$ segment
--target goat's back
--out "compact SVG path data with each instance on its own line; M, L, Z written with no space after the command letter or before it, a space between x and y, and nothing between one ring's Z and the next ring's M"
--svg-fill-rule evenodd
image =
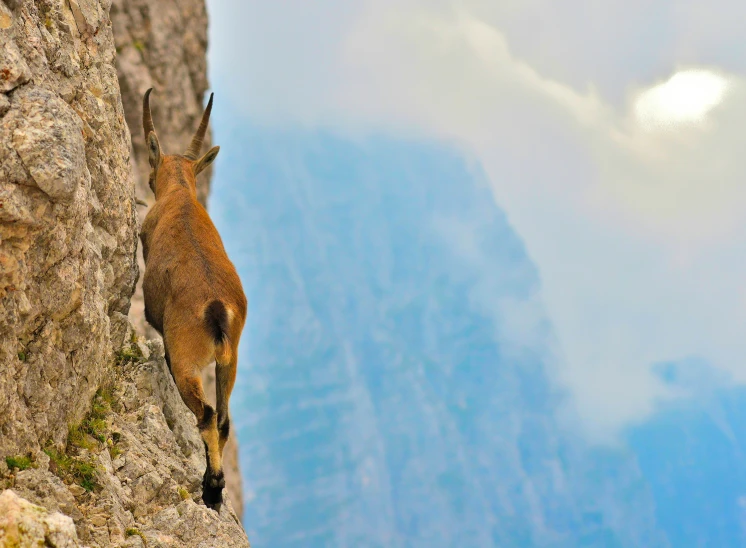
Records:
M162 324L168 308L179 315L181 321L202 321L206 309L214 300L219 300L232 312L231 316L240 322L241 327L245 321L247 304L240 279L234 266L228 257L219 234L204 207L186 192L175 192L156 202L143 223L143 245L147 250L146 267L143 283L146 305L157 322L159 316Z

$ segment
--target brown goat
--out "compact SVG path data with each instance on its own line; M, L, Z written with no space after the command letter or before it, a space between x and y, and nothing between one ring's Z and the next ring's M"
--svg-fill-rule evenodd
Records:
M198 159L212 107L212 94L199 127L185 155L163 155L154 129L149 102L152 87L145 94L143 102L143 125L151 170L149 184L157 199L145 218L141 232L145 269L143 284L146 320L163 336L166 361L183 400L196 417L206 453L206 468L203 480L203 500L207 506L219 510L225 483L222 466L222 454L229 432L229 399L236 377L239 340L247 314L247 302L240 279L224 248L219 234L203 206L197 201L195 177L215 160L220 147L214 147ZM216 412L206 401L201 380L201 370L215 359L216 365Z

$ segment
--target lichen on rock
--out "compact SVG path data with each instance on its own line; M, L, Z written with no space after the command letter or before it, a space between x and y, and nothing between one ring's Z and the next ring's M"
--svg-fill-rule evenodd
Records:
M39 87L25 86L13 94L11 105L16 107L11 115L10 120L15 119L12 144L35 184L53 201L66 201L72 198L78 185L82 184L85 177L90 177L85 164L85 147L82 134L83 124L81 118L73 111L71 107L50 90Z

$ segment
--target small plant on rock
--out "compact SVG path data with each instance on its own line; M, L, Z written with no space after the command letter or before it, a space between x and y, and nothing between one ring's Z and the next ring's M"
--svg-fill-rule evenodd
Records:
M126 537L137 536L139 536L147 546L147 541L144 535L139 529L132 527L126 529L125 533Z
M92 403L91 410L79 424L70 427L68 434L66 452L61 452L50 444L44 451L50 457L50 470L64 480L69 482L76 483L88 491L93 491L99 487L96 478L97 469L93 453L105 445L114 459L120 450L115 446L119 439L119 434L115 433L109 436L108 427L106 416L110 412L114 399L112 387L102 387L96 394Z
M122 346L115 354L115 365L119 367L125 366L130 364L141 363L144 361L144 357L137 343L136 335L133 334L130 342Z
M76 483L82 487L87 491L93 491L99 486L96 480L96 473L97 469L92 456L85 457L73 456L60 452L56 448L49 446L43 450L50 457L50 470L59 477L71 483Z
M9 456L5 458L5 460L7 465L10 470L17 469L21 471L25 470L33 466L33 462L30 456Z

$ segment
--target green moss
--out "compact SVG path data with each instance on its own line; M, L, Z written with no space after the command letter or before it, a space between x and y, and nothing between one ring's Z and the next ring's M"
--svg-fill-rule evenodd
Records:
M88 491L93 491L99 487L96 481L96 473L97 469L91 455L86 458L75 456L60 452L55 448L50 446L43 450L50 457L50 470L62 479L79 485Z
M97 440L102 443L106 443L107 437L107 431L108 427L106 421L101 419L90 418L87 424L88 433Z
M70 427L68 435L68 444L72 445L76 447L91 450L97 448L97 442L105 444L108 440L108 425L106 421L106 417L111 410L114 399L113 392L110 387L102 387L96 394L93 400L91 410L86 417L82 420L80 424Z
M138 345L134 341L131 343L123 347L115 353L115 364L118 366L124 366L133 363L141 363L144 359L143 355Z
M107 441L108 448L110 456L112 460L121 454L121 450L117 445L121 438L121 434L118 432L112 432L110 437Z
M114 445L113 445L108 448L110 456L110 457L113 461L115 459L121 454L121 450L118 446Z
M98 390L96 395L98 399L104 402L110 406L114 403L114 399L115 399L114 395L113 386L107 385L102 387Z
M182 500L186 500L192 497L190 494L184 487L180 486L177 489L177 491Z
M68 431L66 452L61 452L51 446L44 450L51 460L50 468L55 474L67 481L76 483L89 491L97 490L95 461L92 454L98 451L105 445L113 457L120 453L120 449L116 447L120 434L109 436L106 418L114 401L113 391L110 386L99 389L92 402L91 410L79 424L71 426ZM79 453L83 448L89 452L89 456L79 456L73 453Z
M143 53L145 49L145 46L143 42L139 40L134 40L133 42L133 46L141 53Z
M98 483L96 481L96 474L97 468L92 462L76 461L73 469L75 476L79 481L79 485L90 492L99 487Z
M7 465L11 470L15 468L21 471L33 466L33 460L28 456L9 456L5 458L5 460Z
M98 393L92 403L91 411L88 416L90 421L103 420L106 416L106 415L110 409L110 403L102 398Z
M27 360L28 355L27 354L25 351L19 351L17 355L18 359L23 362L26 362Z
M132 527L131 528L127 528L125 532L126 537L137 536L139 536L147 546L147 541L144 535L139 529Z
M96 441L93 437L88 435L82 423L70 427L68 431L68 436L67 440L68 446L73 446L80 449L93 450L97 447Z

